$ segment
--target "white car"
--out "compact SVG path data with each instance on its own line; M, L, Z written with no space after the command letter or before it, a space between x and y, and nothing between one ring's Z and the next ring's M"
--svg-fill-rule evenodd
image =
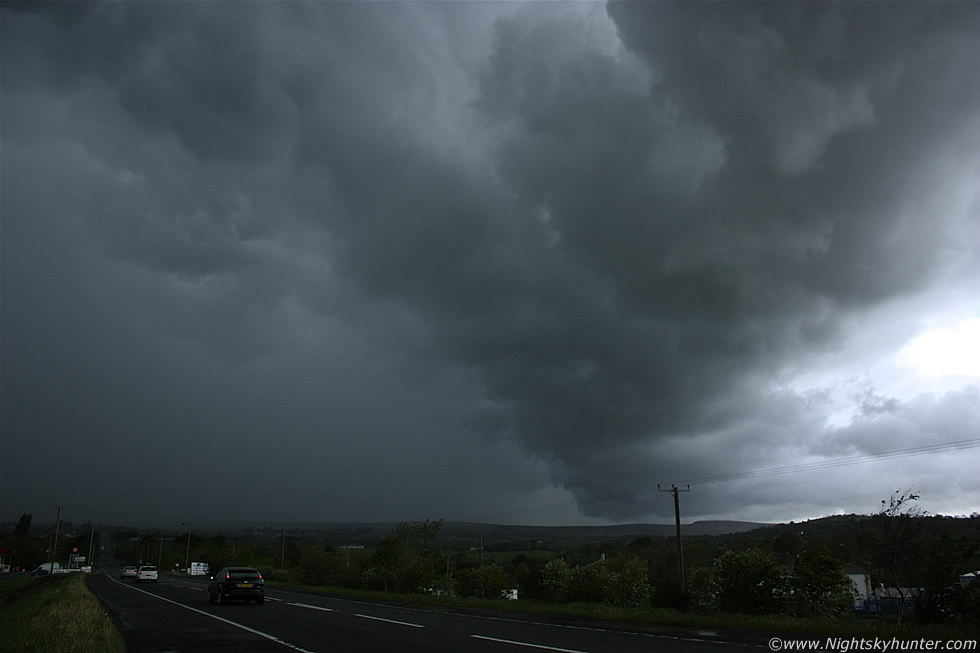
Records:
M120 577L124 580L128 578L136 578L137 574L137 567L133 566L124 566L121 570Z
M158 571L156 567L157 566L148 565L139 567L134 581L138 583L142 581L157 582L158 580Z

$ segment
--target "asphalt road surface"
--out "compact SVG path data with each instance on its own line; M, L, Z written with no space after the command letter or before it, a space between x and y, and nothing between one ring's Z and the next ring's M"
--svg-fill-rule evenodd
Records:
M514 653L539 651L580 652L640 652L687 653L730 650L767 651L765 640L751 639L735 641L706 634L674 634L635 630L602 622L587 622L569 617L545 617L415 608L383 603L319 596L267 588L265 605L235 603L222 605L208 604L205 579L163 575L157 583L133 584L108 570L88 579L89 586L114 618L130 653L211 651L280 652L289 650L322 653L413 651L437 652Z

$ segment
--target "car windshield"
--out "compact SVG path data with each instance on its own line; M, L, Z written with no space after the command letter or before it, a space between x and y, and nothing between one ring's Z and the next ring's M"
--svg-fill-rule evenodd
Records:
M256 579L260 578L258 571L253 569L230 569L228 573L230 578L235 579Z
M151 572L156 571L156 570L155 566L145 566L141 568L141 571L147 572Z

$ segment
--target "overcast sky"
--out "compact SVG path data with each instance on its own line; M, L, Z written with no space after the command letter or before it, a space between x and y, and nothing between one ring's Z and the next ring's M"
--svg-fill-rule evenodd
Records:
M958 3L309 3L285 2L4 3L1 16L2 424L0 519L53 520L58 505L72 521L388 521L434 519L541 524L672 522L673 501L655 485L695 482L681 500L683 519L798 520L838 513L872 513L893 490L914 488L929 513L969 515L980 504L980 4Z

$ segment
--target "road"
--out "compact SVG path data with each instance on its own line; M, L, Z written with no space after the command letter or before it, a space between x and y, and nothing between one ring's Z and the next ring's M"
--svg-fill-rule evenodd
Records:
M313 653L401 651L503 653L526 651L593 652L638 652L691 653L718 650L765 650L764 640L730 641L709 636L671 634L647 632L566 617L546 618L419 608L298 593L267 588L266 604L208 604L204 579L163 575L158 583L138 584L120 579L109 571L89 578L89 586L114 617L130 653L208 651L279 652L291 650Z

